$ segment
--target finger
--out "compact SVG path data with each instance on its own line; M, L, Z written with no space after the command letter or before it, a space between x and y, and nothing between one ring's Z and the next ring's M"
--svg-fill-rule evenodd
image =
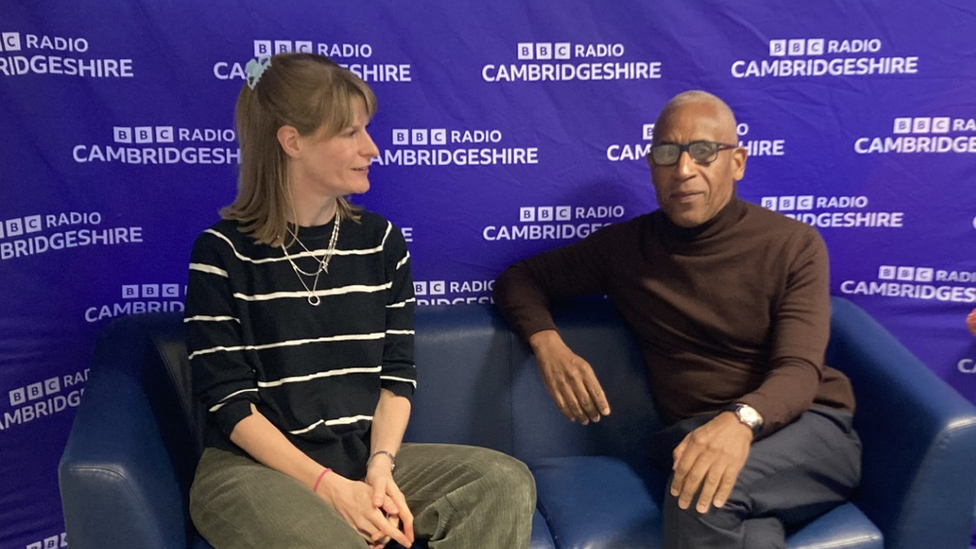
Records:
M579 422L580 424L585 425L589 423L589 418L583 410L571 386L566 386L564 389L566 393L564 396L568 407L572 415L572 419Z
M387 481L385 477L380 476L380 477L374 480L372 487L373 488L372 501L373 507L379 508L383 505L386 492Z
M677 466L683 455L688 445L687 437L672 451L672 470L676 470Z
M387 518L392 528L399 530L400 526L400 521L397 515L389 515ZM385 541L381 541L384 545L388 544L391 538L385 538ZM412 538L410 541L412 542Z
M739 475L733 472L731 467L729 467L722 476L722 481L719 483L718 488L715 492L715 497L714 504L716 508L721 507L728 501L737 480Z
M547 391L564 417L573 421L578 421L582 423L588 420L580 408L570 382L570 375L565 367L558 367L547 364L542 370L543 378Z
M393 499L388 496L385 499L382 509L386 515L386 519L394 528L399 530L402 523L400 515L400 509L395 503ZM413 543L414 539L412 528L412 514L411 516L411 526L409 531L404 529L403 532L411 544ZM409 510L407 508L405 502L402 502L402 507L409 514Z
M691 505L692 500L702 487L706 477L713 464L705 455L700 455L691 469L685 476L678 499L679 508L684 509L688 509Z
M689 482L689 478L693 473L695 467L700 467L699 460L701 456L700 450L695 446L686 445L684 450L680 459L675 461L672 483L670 490L672 496L678 497L685 489L685 485Z
M714 497L724 476L724 472L726 468L715 462L708 470L703 481L696 508L699 513L706 513L713 502Z
M383 504L380 508L387 516L399 516L399 509L392 498L385 496Z
M572 421L584 421L587 417L582 413L573 390L570 384L566 378L560 377L561 378L552 380L552 390L551 394L553 399L556 403L563 415Z
M367 515L375 530L371 537L372 542L375 543L384 536L389 537L404 546L410 546L411 542L407 538L404 533L392 526L385 516L378 510L375 510Z
M557 387L554 379L547 375L542 377L547 391L547 392L555 404L562 415L568 419L575 420L575 418L570 411L562 394Z
M694 451L689 451L689 439L690 435L687 435L673 452L673 460L672 469L673 473L672 482L670 489L671 495L676 497L680 492L685 477L693 465L695 460L693 455Z
M539 373L542 374L542 384L546 386L546 391L561 414L567 419L571 421L575 419L566 404L566 399L563 398L562 392L559 388L559 383L550 368L544 361L538 361Z
M591 365L582 360L581 376L577 385L576 390L583 408L585 412L592 421L599 421L602 415L607 415L611 412L604 392Z
M412 544L414 540L414 533L413 529L414 517L402 493L394 481L388 484L388 491L395 505L397 506L399 519L402 524L402 530Z
M369 515L371 521L383 536L388 536L404 547L409 547L412 543L405 534L391 524L384 515L377 510ZM383 537L381 536L373 539L374 543Z
M373 545L377 536L377 530L368 517L364 516L360 516L351 522L352 525L359 534L369 545Z
M592 377L592 382L587 383L587 388L597 411L602 415L607 417L611 412L608 401L600 383L594 374Z
M590 371L588 377L586 372L583 372L583 377L572 380L570 388L573 392L573 397L577 404L579 412L583 417L581 423L586 424L590 421L599 421L599 414L596 409L590 396L587 385L588 381L587 377L595 379Z
M726 469L715 495L714 502L715 507L719 508L725 505L736 483L738 476L741 471L741 466L737 467L730 467Z

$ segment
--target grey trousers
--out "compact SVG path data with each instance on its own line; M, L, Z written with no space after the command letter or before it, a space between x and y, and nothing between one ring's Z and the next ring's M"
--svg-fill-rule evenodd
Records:
M394 477L415 517L414 528L416 538L427 540L430 549L469 548L477 547L507 549L528 548L536 499L534 479L525 464L507 455L490 449L457 445L423 444L403 444L398 455ZM198 467L190 495L190 514L197 529L216 549L365 549L367 544L328 503L304 485L247 457L207 447Z
M752 445L749 457L726 504L720 509L711 508L705 515L696 511L697 494L689 509L683 510L677 506L677 498L670 495L670 478L665 486L664 505L664 549L785 549L786 528L807 522L846 500L860 481L861 459L861 442L852 428L852 415L820 407L814 407L788 426ZM684 420L662 431L654 440L657 448L672 450L686 434L710 419L706 417ZM658 465L670 471L670 458L657 454Z

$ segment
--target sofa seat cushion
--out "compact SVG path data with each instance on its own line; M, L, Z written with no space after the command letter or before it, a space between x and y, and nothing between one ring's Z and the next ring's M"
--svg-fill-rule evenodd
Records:
M661 533L660 497L655 494L662 494L665 477L650 466L639 474L623 461L611 457L583 456L532 460L528 464L536 479L539 509L547 520L553 538L560 549L643 549L660 547Z
M538 509L534 512L532 527L532 532L530 540L530 549L555 549L556 547L547 524L543 516Z
M788 549L883 549L883 535L877 527L852 503L846 503L819 517L788 537L787 542Z
M535 477L538 491L538 506L548 523L553 538L560 549L655 549L661 547L662 529L661 505L667 476L651 466L639 471L619 459L602 456L582 456L531 460L528 464ZM847 503L816 519L788 537L786 546L790 549L883 549L882 535L872 522L853 504Z

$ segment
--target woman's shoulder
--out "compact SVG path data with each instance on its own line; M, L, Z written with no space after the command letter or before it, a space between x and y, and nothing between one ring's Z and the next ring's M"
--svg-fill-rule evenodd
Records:
M365 227L373 229L378 228L385 228L390 222L383 216L375 212L363 209L359 209L357 212L359 224Z
M381 215L371 211L361 210L358 222L352 223L356 228L350 231L357 235L350 245L363 248L382 249L387 253L391 253L395 255L400 255L405 252L407 245L406 239L402 229ZM346 231L345 224L343 224L342 233Z
M383 216L377 213L362 209L357 212L358 216L358 220L354 224L358 226L360 231L373 237L383 238L389 232L401 233L400 229L393 223ZM345 223L343 223L343 230L345 227Z
M240 224L237 220L222 219L200 232L196 238L196 244L202 244L229 240L236 243L247 238L245 234L240 229Z
M258 245L254 238L242 231L242 225L239 221L224 219L215 223L200 233L196 238L193 246L194 254L241 256L256 258L261 258L273 253L274 249L268 246Z

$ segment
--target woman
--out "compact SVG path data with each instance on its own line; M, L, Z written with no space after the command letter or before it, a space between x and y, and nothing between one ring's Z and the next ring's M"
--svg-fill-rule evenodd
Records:
M191 491L190 513L199 532L217 549L262 548L379 548L392 540L409 547L416 537L428 539L430 548L527 547L535 499L533 479L522 463L496 451L462 446L401 443L416 382L413 360L413 293L410 258L401 232L382 217L349 205L344 196L367 192L369 165L379 151L365 129L376 108L376 97L361 79L326 58L310 54L283 54L247 64L248 80L238 98L236 115L241 157L238 197L221 215L224 219L197 237L192 253L185 323L195 390L208 412L205 448Z

